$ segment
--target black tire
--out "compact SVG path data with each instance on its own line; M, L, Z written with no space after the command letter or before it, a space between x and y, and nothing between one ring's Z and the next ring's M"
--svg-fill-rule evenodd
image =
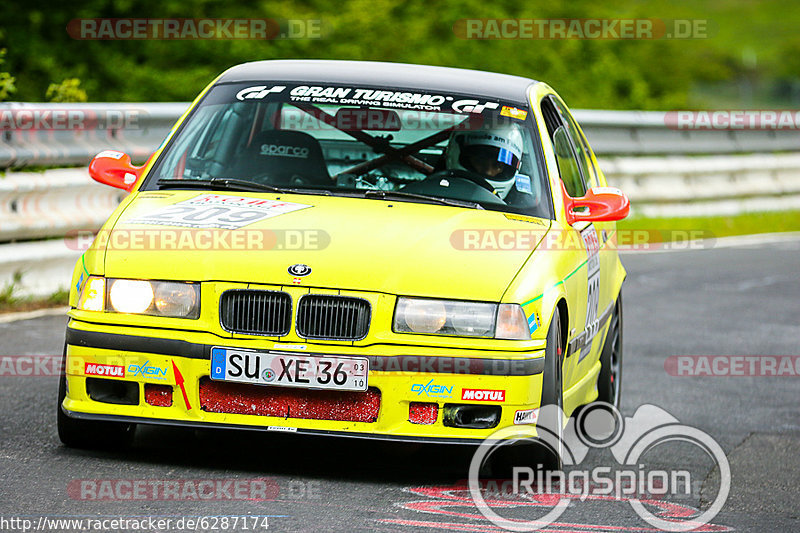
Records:
M548 471L562 470L563 436L563 419L561 415L563 408L563 369L564 351L559 312L556 308L548 331L543 379L541 406L557 406L559 410L540 409L537 424L538 439L521 439L505 443L495 451L491 457L489 474L497 478L511 478L514 467L521 466ZM548 445L542 438L546 433Z
M622 331L623 322L622 305L622 296L620 292L614 309L600 360L601 368L598 378L598 401L606 402L617 408L620 407L622 380L623 342Z
M564 340L561 328L560 311L556 308L553 315L547 337L544 373L543 377L541 407L550 406L557 406L558 410L541 409L537 426L552 429L558 449L554 450L549 446L542 445L542 464L546 470L562 470L563 432L563 366L565 353Z
M83 449L117 449L129 447L134 437L136 425L126 423L79 420L68 416L62 411L62 404L66 396L65 356L64 356L59 384L57 412L57 425L59 437L62 443L68 447Z

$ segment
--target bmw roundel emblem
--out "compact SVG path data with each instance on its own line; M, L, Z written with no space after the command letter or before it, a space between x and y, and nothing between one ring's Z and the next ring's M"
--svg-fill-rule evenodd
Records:
M308 265L302 264L294 264L288 268L288 273L292 275L297 277L301 277L309 275L313 271Z

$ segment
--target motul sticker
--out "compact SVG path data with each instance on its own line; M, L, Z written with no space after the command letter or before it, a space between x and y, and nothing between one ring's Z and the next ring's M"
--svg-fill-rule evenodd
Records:
M86 362L85 365L84 374L87 375L109 377L118 377L120 378L125 377L125 367L117 365L106 365Z
M462 389L462 393L461 400L481 401L504 402L505 400L505 390L470 389Z

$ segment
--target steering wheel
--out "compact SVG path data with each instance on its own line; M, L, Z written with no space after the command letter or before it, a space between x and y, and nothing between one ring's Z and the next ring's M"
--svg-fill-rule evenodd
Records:
M432 173L425 179L430 181L451 178L463 179L470 181L494 194L496 189L484 178L480 175L463 169L447 169Z

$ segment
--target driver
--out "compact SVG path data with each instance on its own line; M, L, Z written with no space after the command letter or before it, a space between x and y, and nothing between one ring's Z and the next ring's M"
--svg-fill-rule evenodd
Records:
M472 131L458 131L451 134L446 150L446 169L465 170L480 175L494 188L497 195L504 200L514 186L517 172L520 168L523 151L523 135L518 125L509 123L500 125L487 129Z

